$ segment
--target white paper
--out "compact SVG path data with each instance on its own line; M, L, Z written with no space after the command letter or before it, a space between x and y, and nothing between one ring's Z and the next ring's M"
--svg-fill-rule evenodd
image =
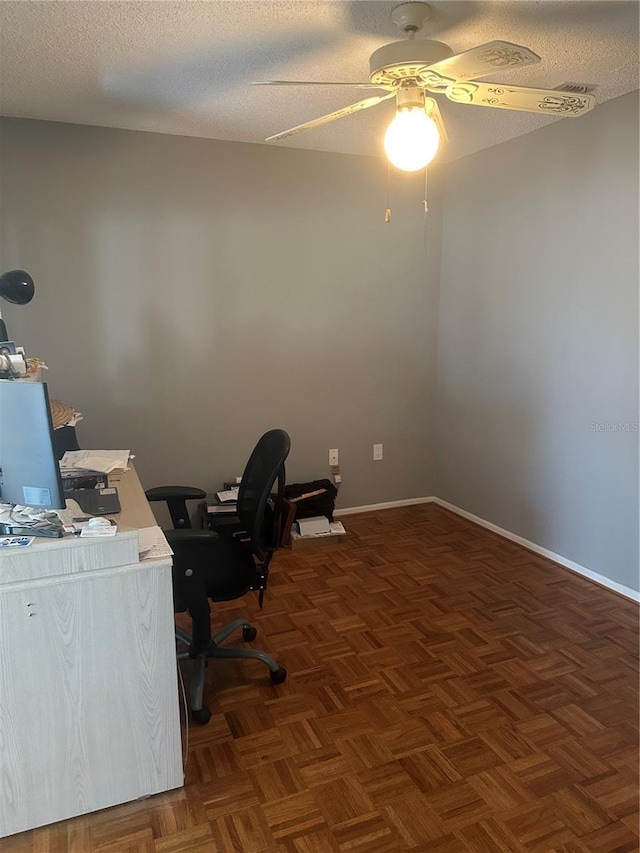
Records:
M60 468L63 473L68 469L90 471L108 474L117 469L128 470L128 463L130 455L130 450L79 450L79 451L66 451L60 462Z
M302 535L293 530L290 535L294 538L314 539L320 539L332 536L347 534L343 524L339 521L329 523L329 528L326 532L314 533L310 533Z
M111 537L116 535L117 529L117 525L93 526L89 522L85 525L81 525L80 538Z
M173 552L168 543L161 528L157 526L142 528L138 530L138 534L139 544L138 548L140 559L158 559L164 557L171 556Z
M13 505L1 503L0 506L0 523L9 523L11 520L11 516L13 509Z
M233 502L237 501L238 495L238 488L233 488L228 490L217 492L216 495L217 499L222 503L227 502Z
M65 501L66 505L66 509L59 509L55 511L63 525L73 525L73 518L88 517L86 513L84 513L79 505L75 500L67 498Z

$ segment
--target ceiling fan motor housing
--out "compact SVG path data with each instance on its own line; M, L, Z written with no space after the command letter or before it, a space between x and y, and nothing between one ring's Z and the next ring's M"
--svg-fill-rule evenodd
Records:
M383 46L374 52L370 58L370 81L377 85L392 85L413 78L418 78L420 70L435 63L452 56L453 52L449 46L441 42L429 40L412 40L396 41Z

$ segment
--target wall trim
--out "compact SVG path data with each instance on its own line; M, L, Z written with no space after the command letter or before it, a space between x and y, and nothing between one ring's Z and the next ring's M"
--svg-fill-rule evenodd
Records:
M433 495L426 497L420 497L380 503L375 504L337 509L334 512L334 516L339 516L370 512L382 509L387 509L408 506L416 504L423 504L433 502L438 500Z
M561 566L588 579L597 584L636 602L640 602L640 592L612 580L600 574L578 564L527 539L441 499L436 496L425 497L394 501L356 507L350 507L334 511L334 515L339 516L370 512L378 510L419 504L434 503L470 521L520 545L533 552L548 559Z

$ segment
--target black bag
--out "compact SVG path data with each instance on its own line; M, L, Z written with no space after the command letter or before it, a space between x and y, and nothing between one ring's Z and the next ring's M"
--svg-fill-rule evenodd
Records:
M301 484L289 484L284 487L284 498L296 506L296 519L325 515L332 523L336 497L338 491L328 478Z

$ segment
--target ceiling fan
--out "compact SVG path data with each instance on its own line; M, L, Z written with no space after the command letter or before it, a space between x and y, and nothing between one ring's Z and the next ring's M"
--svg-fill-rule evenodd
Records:
M391 98L396 98L396 114L385 135L384 147L389 160L400 169L414 171L425 167L435 156L441 139L446 142L447 135L437 101L425 93L443 94L452 102L554 115L562 117L576 117L595 107L594 95L582 92L540 89L474 81L491 73L541 62L540 57L526 47L503 41L492 41L455 55L450 47L438 41L413 39L432 15L429 5L422 2L408 2L398 6L391 12L391 19L408 38L382 46L370 56L370 83L356 83L301 81L259 81L252 85L285 86L346 86L364 89L383 89L384 93L369 97L336 111L268 137L265 142L279 141L371 107Z

